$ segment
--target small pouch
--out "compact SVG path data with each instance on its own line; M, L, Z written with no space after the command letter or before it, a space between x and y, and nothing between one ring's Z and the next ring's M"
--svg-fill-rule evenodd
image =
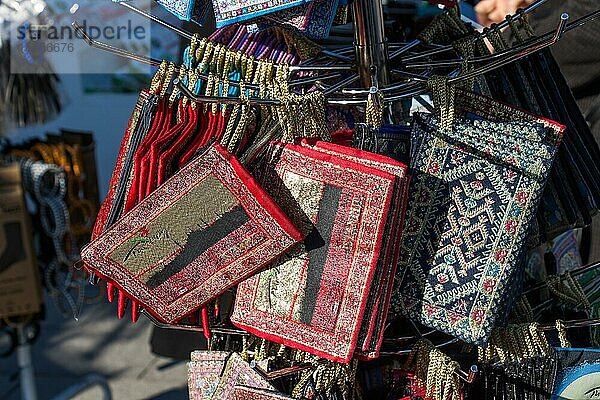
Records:
M323 153L337 156L341 158L389 173L397 177L393 198L391 203L376 272L374 276L359 336L356 355L360 357L369 359L378 357L379 350L383 339L383 334L393 283L398 257L399 245L406 207L410 177L407 172L407 166L390 158L365 151L333 144L328 142L303 140L302 145L310 146L315 150Z
M305 241L264 271L239 285L231 321L235 325L260 337L317 355L333 361L349 362L355 350L378 260L382 253L382 243L396 179L392 174L330 154L297 145L273 145L274 161L265 167L264 182L269 191L302 232L307 234Z
M553 166L548 184L545 188L538 212L538 221L543 234L541 240L548 241L560 234L574 227L582 227L584 222L577 206L577 201L573 201L578 190L575 181L566 178L564 163L557 154L557 159ZM532 114L523 110L502 103L487 97L458 88L458 94L456 101L457 112L471 116L481 117L494 121L529 121L543 124L548 133L548 137L562 138L566 128L564 125Z
M191 360L188 364L188 387L190 400L218 400L235 398L236 385L252 389L260 389L268 391L276 391L273 386L236 353L217 351L194 351L191 355Z
M520 276L524 245L557 149L557 139L545 141L546 131L542 125L533 123L499 123L458 119L451 130L440 129L433 115L416 114L413 129L414 156L411 167L412 175L409 202L393 301L392 313L403 313L416 321L474 344L485 344L492 329L507 313L511 303L508 299ZM504 146L504 137L512 138L514 146ZM477 144L473 139L477 136L481 138ZM457 140L464 137L467 143Z
M237 23L261 16L263 16L292 7L300 5L307 2L304 0L250 0L242 2L225 2L217 0L212 0L213 8L215 14L216 24L216 28L221 28L232 24Z
M599 194L599 181L600 173L596 161L600 150L578 108L570 90L549 51L544 49L519 62L525 64L521 81L515 84L514 91L523 92L522 87L527 86L532 93L519 99L508 95L505 90L510 85L501 83L503 79L506 80L511 74L507 66L492 72L486 78L492 89L493 97L505 101L564 124L567 132L564 136L564 141L557 155L557 175L552 180L557 182L557 190L562 197L568 199L563 202L564 210L574 216L575 226L585 226L591 224L591 217L597 213L600 207ZM550 220L550 231L555 221ZM544 237L544 226L540 228Z
M101 236L83 250L82 258L86 266L122 290L162 321L172 324L200 307L240 281L252 275L302 239L302 235L234 157L216 143L154 191Z
M260 374L252 368L249 363L243 360L240 355L236 353L232 353L228 359L215 391L212 398L216 400L229 399L233 397L236 385L246 386L250 387L275 391L275 388Z
M191 355L191 360L188 364L188 387L190 400L207 400L211 399L218 386L221 374L231 353L219 351L194 351Z

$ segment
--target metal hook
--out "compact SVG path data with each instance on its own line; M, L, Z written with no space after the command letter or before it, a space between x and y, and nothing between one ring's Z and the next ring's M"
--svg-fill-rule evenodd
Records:
M433 61L413 63L407 63L404 67L416 69L420 68L445 67L457 66L466 63L470 64L479 63L492 60L500 59L504 57L515 53L523 49L526 49L537 45L556 36L559 32L555 30L533 39L516 47L496 52L490 55L470 58L466 60L462 59ZM562 33L561 31L559 38L565 33L571 30L584 25L594 20L600 16L600 9L593 12L565 25Z
M139 55L113 46L91 38L84 29L77 21L73 21L71 25L79 35L76 34L77 37L85 41L90 46L109 53L143 63L149 65L158 67L163 61L153 58ZM209 76L202 73L198 73L198 78L204 81L208 81ZM257 85L247 84L244 86L249 89L255 90L259 89ZM239 87L240 83L237 81L233 81L229 80L229 86ZM175 67L175 71L179 71L179 67Z
M154 325L160 328L168 329L173 330L179 330L199 332L203 332L202 326L198 326L183 324L172 324L164 323L160 321L150 313L143 309L141 311L148 319ZM210 329L212 333L215 333L227 335L250 336L248 332L242 330L230 328L218 327L214 327Z
M564 32L566 27L566 23L569 18L568 13L562 13L557 28L550 39L542 41L540 44L531 45L527 45L525 49L516 52L508 56L492 62L482 67L469 71L465 73L449 79L447 83L455 83L479 76L518 60L555 43L560 39Z
M154 66L159 66L162 61L154 58L142 56L136 54L110 45L96 40L91 38L84 29L77 21L73 21L71 24L75 31L82 37L76 36L83 40L90 46L113 54L149 65Z
M134 6L128 2L119 2L120 5L148 19L161 25L174 32L180 36L189 40L193 39L193 35L188 32L181 29L165 21L150 13L140 9ZM321 50L320 52L328 57L345 61L351 61L350 57L343 56L331 51Z
M590 319L581 319L577 320L563 321L563 326L567 329L571 329L589 327L600 325L600 318L594 318ZM546 325L543 325L538 328L544 331L556 330L556 324L550 324Z
M422 43L417 39L410 42L399 49L394 51L390 54L389 59L392 60L397 57L407 52Z
M600 267L600 262L596 262L571 270L570 272L572 276L578 276L585 273ZM543 281L536 285L530 287L523 291L523 295L531 293L541 289L547 286L547 282Z
M410 61L419 59L435 55L449 51L454 49L452 45L447 45L432 50L421 53L411 56L405 58L404 61ZM513 20L518 20L524 15L534 10L549 0L538 0L530 5L524 9L522 13L517 14L513 16ZM508 25L508 21L504 20L497 24L498 29L502 29ZM488 33L483 33L482 36L486 37Z

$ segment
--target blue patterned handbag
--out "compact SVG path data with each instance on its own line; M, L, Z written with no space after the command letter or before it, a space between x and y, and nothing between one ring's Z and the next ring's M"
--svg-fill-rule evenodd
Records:
M416 113L411 138L411 178L409 202L391 311L392 317L402 314L433 328L457 337L467 342L481 345L486 343L492 329L506 314L515 285L519 281L523 266L521 262L528 232L535 213L561 137L549 138L543 125L529 122L519 123L456 119L452 129L441 129L434 115Z
M193 21L201 26L211 10L211 4L209 0L157 0L157 3L176 16L181 20L188 21Z
M194 22L201 26L211 10L212 10L210 0L156 0L158 4L181 20ZM128 0L113 0L113 2L122 2Z
M310 2L306 0L212 0L213 7L216 19L216 27L220 28L259 17L268 15L280 11L304 4ZM331 0L324 0L327 2L331 2Z

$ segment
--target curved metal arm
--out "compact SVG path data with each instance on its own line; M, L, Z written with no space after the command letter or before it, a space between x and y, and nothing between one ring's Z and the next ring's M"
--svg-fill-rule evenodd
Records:
M543 42L538 45L528 46L524 49L508 56L492 62L480 68L475 69L448 80L449 83L454 83L469 79L486 73L511 63L537 51L547 47L555 43L560 39L564 32L569 16L567 13L562 13L557 28L552 37L552 38Z
M421 53L405 58L404 61L410 61L428 57L449 51L454 49L452 45L447 45L433 50ZM538 0L527 7L523 9L523 13L517 14L513 16L513 20L517 20L521 18L521 16L530 12L542 5L549 0ZM498 29L502 29L508 25L508 21L504 20L497 24ZM482 36L486 36L487 34L483 32Z
M162 60L136 54L99 41L91 38L84 29L76 20L71 23L76 32L76 37L85 41L90 46L109 53L125 58L140 62L149 65L157 67L162 63ZM209 79L208 75L200 73L198 73L198 78L205 81ZM246 84L245 87L254 90L258 90L258 86L251 84ZM239 82L229 80L229 86L239 87ZM179 70L176 66L174 70L178 71Z

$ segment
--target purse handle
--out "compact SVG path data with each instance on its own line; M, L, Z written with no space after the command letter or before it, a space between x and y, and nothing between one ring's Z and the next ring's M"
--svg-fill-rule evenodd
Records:
M440 129L444 132L451 130L453 125L455 113L455 89L454 85L450 84L447 76L440 76L434 75L428 81L428 85L432 93L432 97L434 106L434 111L440 122Z
M566 328L566 326L563 320L559 319L557 319L555 323L555 326L558 333L558 337L562 348L568 348L572 347L570 342L567 337Z

